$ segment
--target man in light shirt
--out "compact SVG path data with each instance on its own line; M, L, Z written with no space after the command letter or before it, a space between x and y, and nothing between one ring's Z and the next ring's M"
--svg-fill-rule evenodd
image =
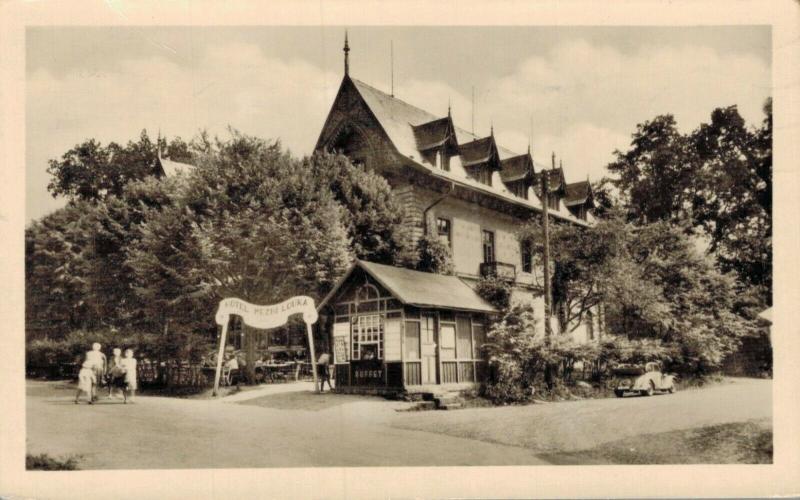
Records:
M106 370L106 357L101 350L101 344L94 342L91 350L87 352L85 361L90 365L93 372L94 372L96 381L92 388L91 401L97 401L97 385L104 379Z

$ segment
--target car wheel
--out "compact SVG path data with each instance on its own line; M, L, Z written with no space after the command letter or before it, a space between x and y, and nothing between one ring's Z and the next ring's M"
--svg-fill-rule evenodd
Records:
M674 385L675 384L671 384L669 388L667 389L668 393L672 394L674 393L676 389Z
M615 390L614 392L616 397L620 398L623 397L624 393L624 391L620 390Z
M648 388L645 393L646 396L653 396L655 392L655 387L653 382L651 380L648 387Z

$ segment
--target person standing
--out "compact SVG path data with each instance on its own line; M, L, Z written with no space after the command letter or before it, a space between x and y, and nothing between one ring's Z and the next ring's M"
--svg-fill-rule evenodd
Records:
M83 363L79 372L78 379L78 386L74 401L75 405L79 403L79 399L81 392L86 393L88 404L93 404L93 394L96 383L96 378L92 363L86 359Z
M92 389L91 398L92 402L97 400L97 385L104 379L106 370L106 357L104 353L102 353L101 348L102 347L100 343L95 342L92 346L92 350L88 351L85 357L85 361L89 363L91 368L94 373L95 382Z
M120 348L114 348L112 352L112 357L108 360L107 373L108 397L112 397L114 388L119 388L124 391L125 381L125 370L122 364L122 354Z
M324 392L324 387L326 380L330 389L332 392L332 387L330 382L329 365L330 360L330 356L327 352L323 350L317 361L317 372L319 377L320 387L320 393Z
M124 358L121 361L121 365L125 370L125 387L123 391L124 403L127 403L129 396L132 403L137 389L137 362L132 349L126 349Z

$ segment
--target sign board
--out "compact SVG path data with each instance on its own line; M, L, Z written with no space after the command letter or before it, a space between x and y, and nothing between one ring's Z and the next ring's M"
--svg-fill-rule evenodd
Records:
M350 322L342 322L333 324L333 343L334 363L346 363L349 359L350 327Z
M265 329L278 327L284 325L288 320L289 316L299 313L303 313L303 319L308 325L316 322L318 317L313 298L305 296L296 296L278 304L270 305L256 305L237 298L226 298L221 301L216 316L216 322L220 325L226 325L231 315L240 315L244 323L254 328Z
M250 303L238 298L225 298L219 304L215 319L217 324L222 327L213 392L214 397L218 392L228 327L231 315L239 315L246 325L259 329L266 329L279 327L286 324L290 316L301 313L303 320L306 324L309 347L312 361L316 359L311 325L319 319L313 299L307 296L296 296L278 304L268 305L258 305ZM318 392L317 370L312 370L315 387Z

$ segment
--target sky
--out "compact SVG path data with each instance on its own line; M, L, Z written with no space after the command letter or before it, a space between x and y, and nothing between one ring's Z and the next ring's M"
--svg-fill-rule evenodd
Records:
M615 149L626 150L637 124L661 114L673 113L681 130L687 133L708 119L713 108L736 104L746 121L754 127L762 122L762 103L771 93L771 32L768 26L686 27L349 27L351 76L389 93L391 85L393 47L394 96L443 117L450 102L455 124L470 131L473 116L477 135L487 135L492 124L498 145L523 153L530 141L537 162L547 163L553 150L562 162L568 182L602 177ZM154 138L158 133L190 139L202 129L224 137L228 126L264 138L277 138L296 155L310 154L343 76L343 26L310 27L28 27L26 45L26 220L38 218L66 203L47 193L47 162L88 138L125 143L136 139L143 128Z

